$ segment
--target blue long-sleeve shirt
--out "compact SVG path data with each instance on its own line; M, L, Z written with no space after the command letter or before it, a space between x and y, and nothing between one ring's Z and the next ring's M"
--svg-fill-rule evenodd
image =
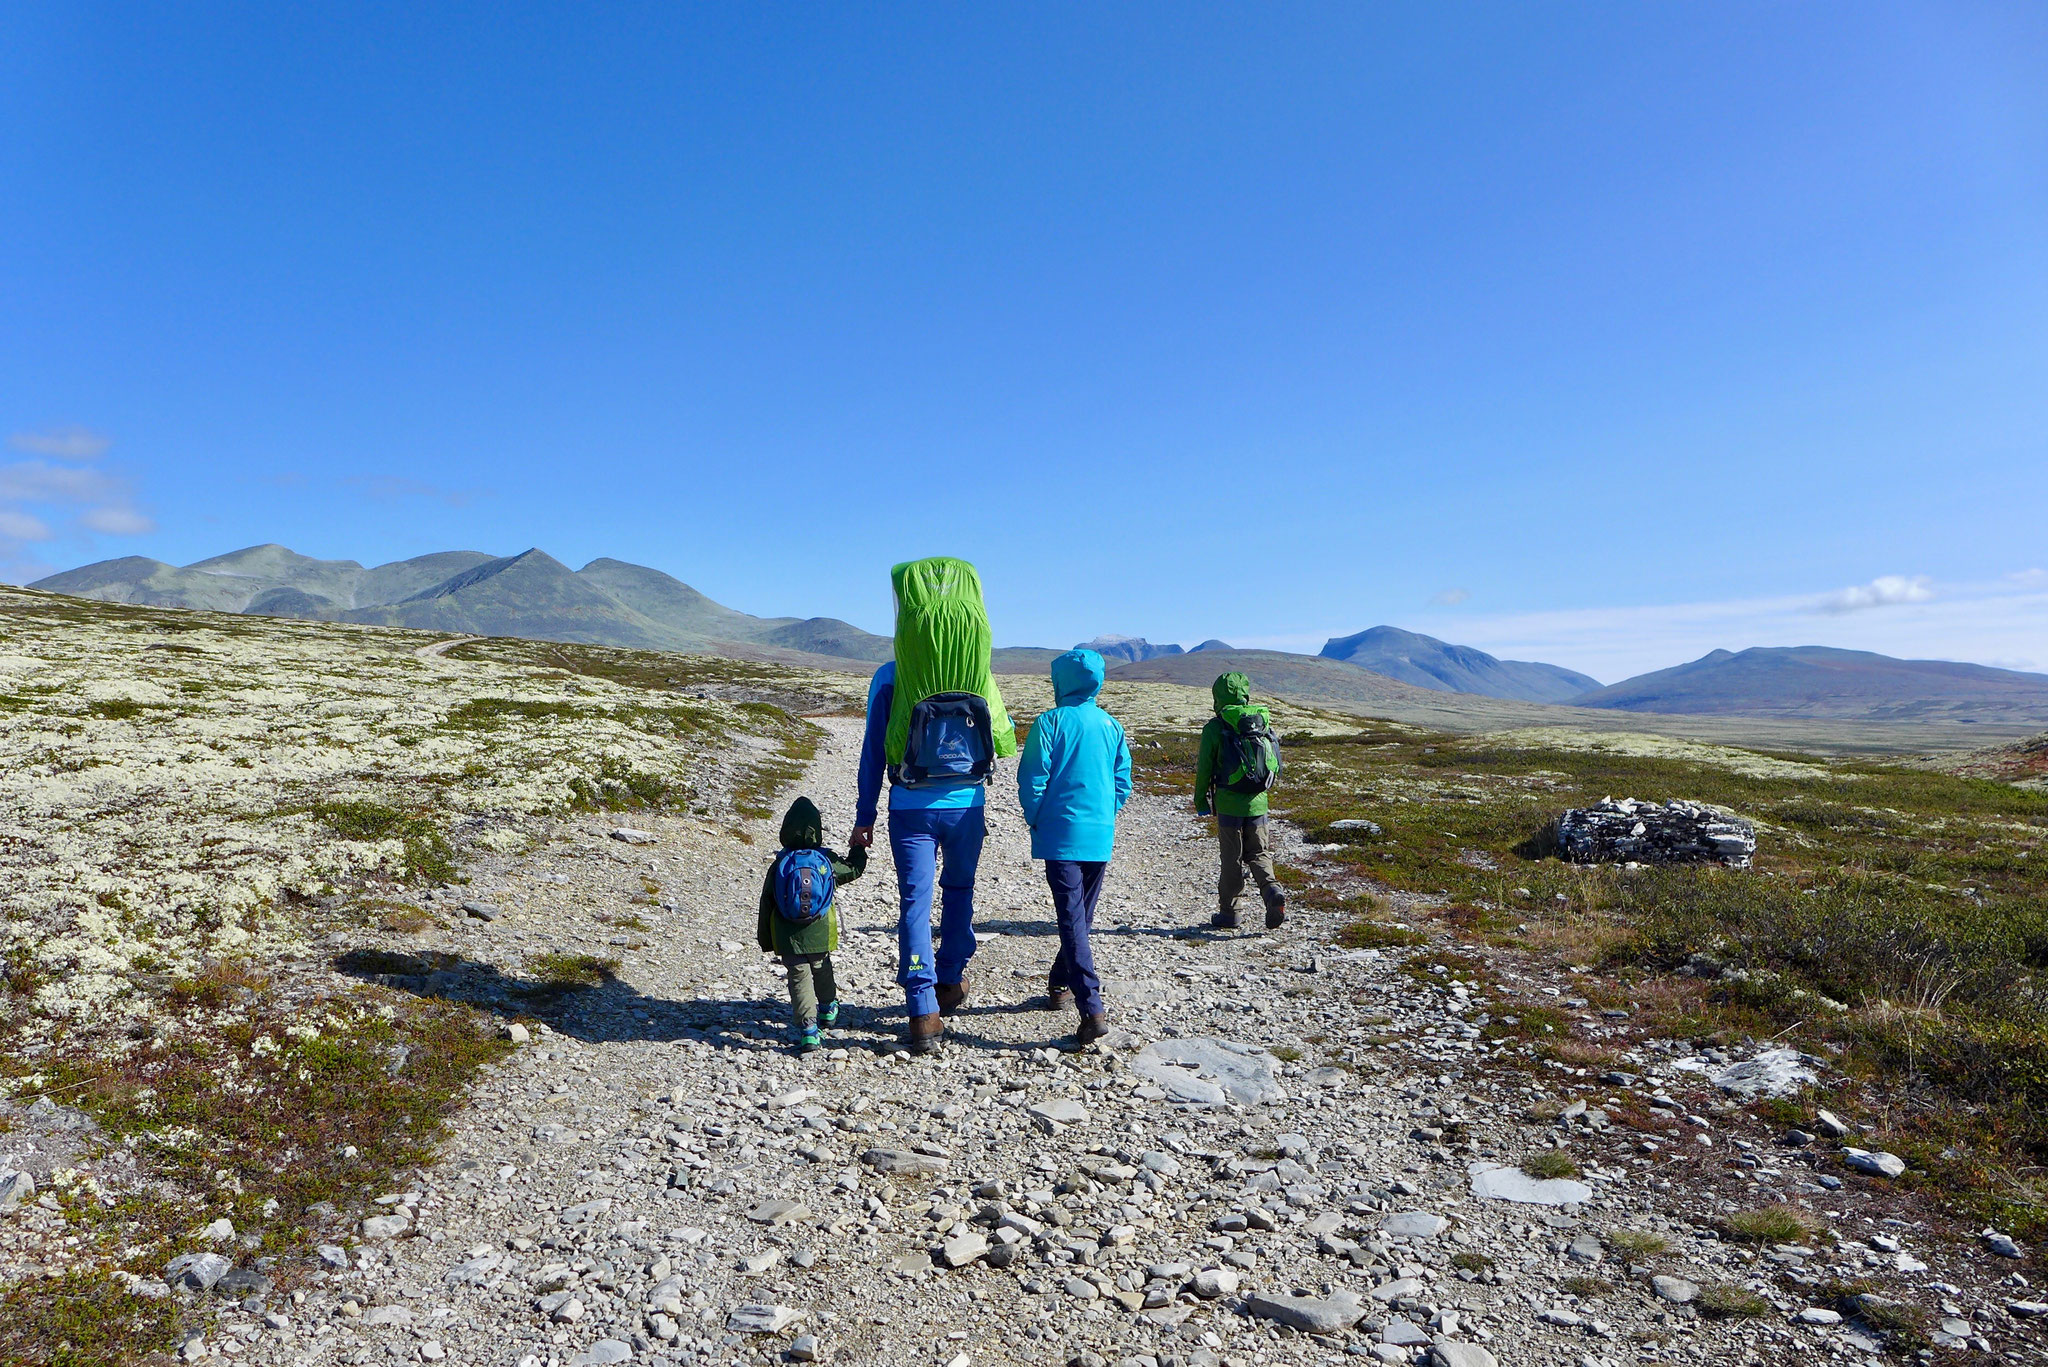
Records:
M867 718L857 775L856 827L872 827L876 821L881 791L889 769L886 747L887 730L893 701L895 662L882 663L871 680L867 704ZM928 789L891 785L889 807L891 811L971 808L982 806L986 798L981 783L963 786Z

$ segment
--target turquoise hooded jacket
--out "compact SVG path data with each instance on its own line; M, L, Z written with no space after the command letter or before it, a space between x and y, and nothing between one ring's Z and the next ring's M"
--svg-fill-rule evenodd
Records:
M1092 650L1073 650L1053 659L1049 670L1058 705L1036 718L1022 752L1018 778L1019 797L1025 819L1032 830L1032 858L1106 863L1113 855L1116 816L1132 794L1131 757L1123 726L1094 702L1106 675L1103 658Z

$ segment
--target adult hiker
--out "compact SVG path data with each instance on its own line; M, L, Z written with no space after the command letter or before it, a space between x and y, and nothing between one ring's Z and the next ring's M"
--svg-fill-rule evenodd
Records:
M1249 866L1264 904L1266 928L1274 930L1286 922L1285 897L1273 870L1268 816L1269 794L1282 768L1268 708L1250 703L1251 683L1245 673L1228 672L1216 679L1211 687L1215 713L1202 732L1197 764L1195 801L1197 814L1205 817L1215 810L1220 848L1219 909L1210 924L1220 930L1238 927L1238 902L1245 883L1244 869Z
M1076 1041L1084 1045L1108 1034L1106 1013L1089 937L1106 870L1113 853L1116 819L1132 792L1131 757L1123 726L1094 702L1105 676L1104 658L1093 650L1077 649L1054 658L1049 668L1057 705L1035 718L1024 746L1018 774L1019 805L1031 833L1031 857L1045 861L1045 876L1054 903L1061 946L1048 975L1048 1007L1059 1012L1070 999L1080 1015Z
M984 790L996 758L1016 755L1016 739L991 670L992 637L977 573L965 560L937 557L896 565L892 571L895 605L895 659L877 669L870 685L866 728L859 766L854 845L871 845L883 778L889 781L888 836L896 868L900 900L898 981L906 993L906 1045L917 1054L935 1050L943 1034L942 1016L956 1012L968 997L967 966L974 952L973 909L974 884L985 833ZM934 954L931 917L935 882L941 898L939 940Z

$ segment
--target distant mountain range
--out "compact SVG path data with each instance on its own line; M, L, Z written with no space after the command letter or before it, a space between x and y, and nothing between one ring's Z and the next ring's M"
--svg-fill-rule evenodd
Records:
M1601 687L1597 679L1559 666L1542 663L1501 660L1476 648L1448 644L1435 638L1390 626L1379 626L1349 636L1328 640L1319 653L1324 658L1339 660L1426 689L1477 694L1490 697L1526 701L1562 702Z
M1224 669L1243 668L1263 690L1314 702L1423 718L1495 700L1503 724L1534 720L1543 705L1657 714L1992 723L2048 723L2048 675L1818 647L1717 650L1699 660L1604 687L1590 677L1556 665L1508 660L1389 625L1329 640L1318 655L1236 649L1214 638L1190 649L1112 633L1084 643L1104 655L1117 677L1207 684ZM180 567L137 556L101 562L45 578L30 587L108 601L680 651L713 651L832 664L881 662L893 656L893 641L834 618L757 617L724 606L662 571L602 557L574 571L536 548L504 558L473 551L443 552L367 568L354 561L316 559L266 544ZM1035 647L1002 647L994 653L998 673L1041 672L1058 651Z
M1645 674L1571 699L1572 706L1680 715L1746 715L1912 721L2022 721L2032 718L2048 719L2048 675L1956 662L1899 659L1869 652L1807 646L1714 651L1689 663Z
M506 558L470 551L443 552L368 568L352 560L315 560L278 545L263 545L179 567L138 556L106 561L44 578L30 587L109 601L632 647L690 651L722 644L874 662L892 657L893 641L832 618L760 618L725 607L668 574L613 559L597 559L575 572L537 548Z

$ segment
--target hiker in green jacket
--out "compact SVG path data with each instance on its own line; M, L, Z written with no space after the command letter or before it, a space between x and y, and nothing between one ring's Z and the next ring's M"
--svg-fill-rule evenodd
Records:
M781 850L767 872L760 895L757 934L760 949L780 956L787 970L794 1042L798 1053L809 1053L822 1046L821 1028L836 1024L839 1002L831 955L838 948L839 926L836 888L859 878L866 868L869 850L855 845L843 860L825 850L820 811L809 798L798 797L785 815L780 832Z
M1203 729L1197 763L1195 799L1197 815L1216 814L1220 848L1219 908L1210 925L1223 930L1239 927L1238 902L1245 883L1244 868L1249 865L1265 906L1265 927L1274 930L1286 922L1285 897L1274 872L1268 816L1269 793L1280 772L1278 748L1271 731L1269 708L1250 703L1251 683L1245 673L1229 672L1214 680L1212 692L1216 714Z

